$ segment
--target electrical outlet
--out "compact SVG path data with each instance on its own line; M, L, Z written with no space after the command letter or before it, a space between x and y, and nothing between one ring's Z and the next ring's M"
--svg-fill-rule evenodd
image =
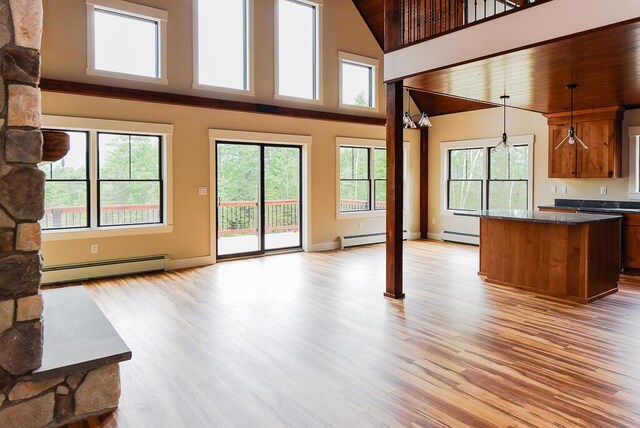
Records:
M98 254L99 250L98 244L92 244L90 248L91 254Z
M551 193L555 193L553 194L557 193L558 189L557 190L557 185L552 185L551 188Z
M565 194L568 193L567 185L562 185L560 189L561 193Z
M436 223L436 219L434 218L432 218L432 224L435 225Z
M201 196L206 196L207 194L207 187L203 186L199 186L201 187L198 187L198 195Z
M359 222L359 229L362 229L363 227L363 222Z
M600 189L600 194L602 195L606 195L607 193L607 187L605 186L601 186Z

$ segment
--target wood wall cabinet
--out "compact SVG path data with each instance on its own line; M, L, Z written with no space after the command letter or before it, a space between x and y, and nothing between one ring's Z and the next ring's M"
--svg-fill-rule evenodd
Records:
M589 147L586 149L577 143L572 145L566 141L560 148L556 148L568 134L570 126L570 114L566 112L546 115L549 126L549 148L548 159L549 163L548 176L552 178L616 178L621 177L622 131L622 120L624 108L620 107L612 107L578 111L574 112L574 126L577 136Z

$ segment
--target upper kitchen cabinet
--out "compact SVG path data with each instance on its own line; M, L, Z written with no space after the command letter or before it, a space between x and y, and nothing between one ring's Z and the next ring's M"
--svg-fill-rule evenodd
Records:
M579 143L569 144L568 140L558 147L567 136L570 128L570 114L567 112L544 115L548 118L549 130L549 165L548 174L550 178L616 178L621 177L622 131L622 120L624 108L620 107L611 107L578 111L574 112L574 125L576 136L584 142L587 148L582 147Z

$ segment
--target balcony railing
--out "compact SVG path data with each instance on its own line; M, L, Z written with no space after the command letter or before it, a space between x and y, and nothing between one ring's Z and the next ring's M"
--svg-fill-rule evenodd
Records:
M553 0L401 0L401 23L402 45L404 46L438 36L445 33L463 28L467 26L499 15L515 12Z

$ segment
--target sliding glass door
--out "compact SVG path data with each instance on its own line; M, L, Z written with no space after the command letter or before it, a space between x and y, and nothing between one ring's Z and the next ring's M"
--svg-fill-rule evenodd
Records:
M301 248L301 147L257 144L219 142L216 146L217 167L217 258L259 255L269 251Z

